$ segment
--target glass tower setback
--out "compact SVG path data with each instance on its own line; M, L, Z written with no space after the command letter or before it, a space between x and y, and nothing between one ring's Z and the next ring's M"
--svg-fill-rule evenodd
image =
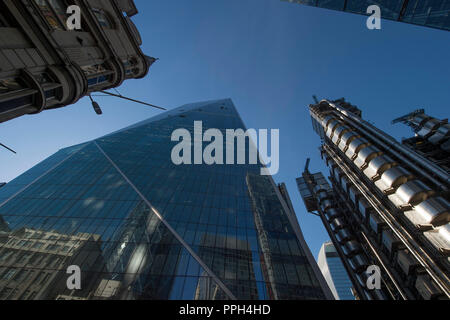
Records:
M0 299L168 299L197 300L218 299L322 299L333 298L301 235L289 220L293 215L270 176L260 176L261 165L175 165L171 160L172 149L178 142L171 142L172 131L185 127L194 137L194 121L202 121L204 130L215 128L220 130L245 128L231 100L227 99L186 105L93 141L61 150L0 189ZM74 266L79 267L81 274L81 289L66 284L77 283L67 270Z
M332 242L328 242L323 244L318 257L318 264L328 284L334 295L337 300L356 300L352 292L352 283L342 262Z
M358 14L367 15L367 8L371 5L378 5L381 10L381 14L382 18L435 28L446 30L450 30L450 0L283 0L281 1L295 2L301 4L354 13Z

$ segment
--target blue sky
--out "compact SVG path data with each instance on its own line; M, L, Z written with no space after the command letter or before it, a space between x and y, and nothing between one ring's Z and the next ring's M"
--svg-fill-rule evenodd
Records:
M420 107L426 109L427 113L439 118L449 118L450 82L450 33L443 31L383 20L382 29L370 31L366 27L366 17L273 0L151 0L135 0L140 13L133 18L142 34L144 53L160 58L144 80L130 80L118 89L123 94L171 109L186 103L231 97L248 128L280 129L280 173L274 177L277 182L286 182L305 237L315 257L328 237L318 218L307 214L295 185L295 178L301 174L307 157L312 157L311 170L326 170L318 152L319 138L313 133L307 108L314 93L320 98L338 98L343 97L362 108L364 117L397 138L411 136L410 131L402 125L392 126L390 120ZM0 181L9 181L61 148L89 140L158 114L158 110L112 98L97 98L105 114L101 117L96 116L87 97L72 106L34 116L26 116L0 125L0 141L14 148L19 154L14 155L0 149Z

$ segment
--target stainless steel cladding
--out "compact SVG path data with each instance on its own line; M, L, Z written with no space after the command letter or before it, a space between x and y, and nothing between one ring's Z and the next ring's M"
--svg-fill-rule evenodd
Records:
M382 154L382 152L377 148L373 146L369 146L360 150L357 157L354 161L355 165L361 169L363 169L367 167L369 162L378 156Z
M387 170L391 168L396 165L395 161L389 157L385 155L381 155L373 159L369 162L368 166L364 171L364 173L369 179L374 180L380 178L383 173Z
M310 111L319 126L323 129L322 142L322 155L330 169L334 200L329 193L323 194L318 190L316 194L323 217L323 221L343 261L354 273L355 287L364 286L366 278L365 267L374 264L383 269L383 285L387 290L372 292L366 290L358 291L363 299L449 299L450 294L450 182L448 160L445 152L450 151L450 125L444 120L438 120L424 114L422 110L418 110L403 118L418 133L411 141L405 140L401 143L362 118L362 111L341 99L334 101L324 100L310 107Z
M382 175L380 180L375 183L376 187L384 193L390 193L392 192L401 185L405 183L413 177L412 174L402 167L398 166L387 170Z

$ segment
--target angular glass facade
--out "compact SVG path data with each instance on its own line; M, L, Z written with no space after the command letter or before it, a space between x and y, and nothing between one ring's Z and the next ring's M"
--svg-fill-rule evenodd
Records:
M341 260L332 242L326 242L322 247L319 254L318 259L318 264L331 290L335 296L336 300L355 300L352 290L353 285Z
M184 106L91 142L61 150L0 189L0 299L200 299L321 299L330 298L326 285L302 237L292 227L292 213L281 196L271 177L260 175L261 165L174 165L171 160L171 152L176 143L171 141L172 132L179 127L194 133L194 121L203 121L203 129L216 128L221 130L245 128L231 100L219 100ZM70 266L78 266L81 271L81 289L68 287L73 279L67 272Z
M450 0L281 0L313 6L342 11L366 15L367 9L370 5L378 5L381 9L382 18L393 20L446 30L450 30Z

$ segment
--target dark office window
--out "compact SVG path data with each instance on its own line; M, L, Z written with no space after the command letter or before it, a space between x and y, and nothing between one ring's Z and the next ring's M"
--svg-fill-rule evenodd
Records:
M56 90L54 89L49 90L45 91L45 95L46 99L48 99L55 98L56 96Z
M21 107L31 106L33 103L33 98L32 94L27 96L21 97L16 99L0 102L0 113L15 109Z
M318 0L299 0L295 1L295 0L292 2L297 2L308 5L316 5Z
M330 9L339 10L343 10L344 8L344 6L345 0L318 0L318 1L317 5L321 7Z
M1 278L3 279L1 280L9 280L16 274L17 270L18 269L8 269L8 270L4 272Z
M45 19L52 29L59 30L66 30L66 26L67 16L66 12L67 8L67 4L62 0L33 0L38 6L42 15Z
M404 0L380 0L376 1L370 0L348 0L347 3L346 11L363 14L367 14L367 8L371 5L375 4L379 6L381 10L381 14L383 18L394 20L398 19Z
M124 60L122 60L123 65L125 70L126 70L126 75L129 76L138 72L139 72L139 69L135 67L138 63L137 58L133 57L132 58Z
M88 79L88 84L89 86L93 86L108 82L111 80L111 77L106 75L104 75L94 78Z
M90 78L92 79L88 79L88 86L93 86L97 84L98 82L98 78Z
M26 290L19 298L19 300L23 300L29 297L30 294L30 290Z
M44 72L38 75L35 75L36 79L42 86L43 90L44 90L46 99L51 99L56 98L61 95L61 85L58 81L58 80L53 77L49 74Z
M28 300L32 300L36 297L37 293L36 292L32 292L26 299Z
M13 255L14 251L10 250L6 250L2 252L0 256L0 261L6 261Z
M66 26L67 17L67 13L66 13L68 5L63 1L61 0L48 0L48 2L50 6L54 11L56 15L59 19L61 23L65 26Z
M100 65L83 66L82 68L86 75L88 79L88 86L93 86L107 82L111 81L111 77L112 71L108 70L107 66L103 64L98 64Z
M444 28L442 29L450 30L450 1L441 1L419 0L410 0L408 4L406 11L403 17L403 21L421 25L425 25L433 27Z
M49 4L46 0L34 0L35 2L39 7L41 13L51 28L57 30L63 30L64 26L59 20Z
M7 287L4 288L4 289L0 291L0 299L5 299L9 296L12 291L12 289Z
M21 264L22 264L28 261L32 255L32 253L26 253L22 255L16 262L16 263Z
M14 276L13 280L17 282L19 282L25 279L26 276L28 272L26 269L22 269Z

